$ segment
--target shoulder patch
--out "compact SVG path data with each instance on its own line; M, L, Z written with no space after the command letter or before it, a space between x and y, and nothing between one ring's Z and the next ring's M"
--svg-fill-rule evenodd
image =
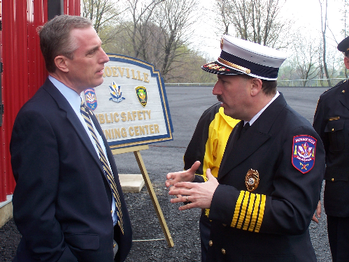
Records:
M314 167L315 161L315 156L317 140L313 137L308 135L299 135L293 137L293 144L292 151L293 149L292 158L292 165L299 171L304 174L308 172Z
M94 88L89 88L84 91L86 104L88 108L89 107L93 112L97 107L97 97Z

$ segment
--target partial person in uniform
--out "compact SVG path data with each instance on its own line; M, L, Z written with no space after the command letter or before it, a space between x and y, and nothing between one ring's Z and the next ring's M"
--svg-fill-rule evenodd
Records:
M13 208L14 220L22 236L14 261L26 262L35 261L56 261L69 262L73 261L96 262L124 261L131 247L132 241L131 224L119 181L118 173L112 153L95 116L82 102L80 95L85 89L96 87L102 83L104 64L110 60L101 46L102 42L88 19L77 16L60 15L54 18L41 27L39 32L41 49L49 75L44 84L20 110L14 123L10 147L12 168L16 183L13 199Z
M326 153L326 164L324 198L324 207L327 215L328 237L333 260L335 262L340 262L349 261L349 84L348 80L344 80L325 92L320 96L314 118L313 126L320 136L323 142ZM344 53L344 65L349 70L349 36L338 44L338 50Z
M218 177L218 173L221 162L228 139L235 125L240 121L232 118L224 114L224 110L220 103L216 103L204 111L199 120L190 142L186 150L184 157L184 170L189 169L196 161L200 161L201 165L196 171L196 174L202 177L204 181L207 181L206 170L209 168L214 177ZM206 256L209 244L210 228L210 220L208 219L209 209L203 209L201 214L199 226L200 230L201 246L201 252L202 262L206 261Z
M226 35L222 37L220 57L216 61L206 64L202 67L205 71L217 74L218 80L213 89L213 94L217 96L226 115L242 120L233 130L228 140L217 178L212 175L209 168L206 173L208 181L201 183L196 182L204 179L194 175L201 162L196 161L190 169L167 174L166 186L170 187L169 194L179 197L171 199L171 203L191 202L180 206L180 210L195 208L210 208L211 231L207 258L207 262L220 261L280 261L315 262L316 258L309 234L309 225L318 203L325 166L325 152L319 136L308 121L288 106L282 94L277 91L277 78L279 68L286 58L284 54L276 50Z

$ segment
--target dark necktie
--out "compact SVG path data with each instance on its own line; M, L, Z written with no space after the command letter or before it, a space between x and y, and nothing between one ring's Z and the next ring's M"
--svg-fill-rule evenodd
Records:
M81 102L80 110L81 114L83 117L92 136L98 150L100 160L102 164L104 172L106 176L108 182L111 189L112 194L115 200L117 216L118 218L118 224L120 228L122 233L124 234L123 222L123 218L121 206L120 196L112 173L109 166L105 155L102 149L98 139L97 137L89 115L89 110L83 102Z
M241 138L250 126L250 125L251 124L247 123L242 127L239 138Z

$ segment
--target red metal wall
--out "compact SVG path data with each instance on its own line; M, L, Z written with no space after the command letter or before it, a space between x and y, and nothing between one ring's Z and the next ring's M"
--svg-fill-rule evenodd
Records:
M18 112L21 107L37 90L43 83L47 75L43 59L40 52L39 41L36 28L45 23L48 19L48 14L47 10L50 0L0 0L0 7L2 7L2 39L0 34L0 57L2 56L3 67L2 82L2 98L4 106L3 124L0 128L0 202L5 201L7 196L12 194L15 186L10 163L9 145L13 123ZM80 15L80 0L56 0L63 2L63 13L73 15Z

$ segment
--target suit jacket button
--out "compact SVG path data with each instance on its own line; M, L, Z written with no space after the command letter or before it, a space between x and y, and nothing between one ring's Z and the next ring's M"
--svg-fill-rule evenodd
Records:
M223 248L222 247L221 251L224 256L226 254L226 250Z
M331 178L332 183L335 179L333 178Z
M213 241L211 240L209 240L209 246L212 247L213 243Z

